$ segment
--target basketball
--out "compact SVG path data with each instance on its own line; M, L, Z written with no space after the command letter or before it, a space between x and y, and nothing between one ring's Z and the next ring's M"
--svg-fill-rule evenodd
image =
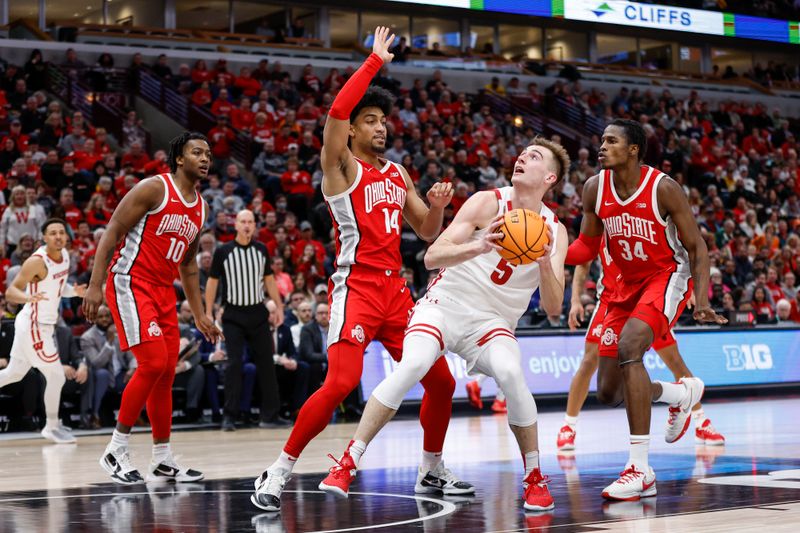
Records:
M497 230L505 236L496 242L502 248L497 252L511 264L520 265L532 263L544 254L544 246L549 243L546 221L537 213L524 209L516 209L506 213L502 224Z

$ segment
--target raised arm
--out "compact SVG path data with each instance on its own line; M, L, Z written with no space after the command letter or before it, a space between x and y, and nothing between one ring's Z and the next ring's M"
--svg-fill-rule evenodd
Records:
M657 191L659 209L663 209L661 216L666 220L668 216L675 225L680 239L689 256L691 273L694 284L695 306L693 314L696 321L703 323L707 322L721 324L727 323L727 319L716 314L709 304L708 293L710 270L707 246L701 235L684 192L680 185L670 178L660 180Z
M48 295L42 292L28 295L25 292L28 286L31 282L43 279L47 274L47 268L43 259L38 256L30 256L23 264L19 272L7 289L5 296L8 301L15 304L24 304L49 299Z
M373 52L340 90L331 106L323 132L323 145L321 151L321 164L323 172L323 192L328 195L336 195L346 190L355 179L357 168L348 144L350 133L350 114L364 95L372 79L379 71L383 64L391 62L393 55L388 51L394 39L394 34L389 35L389 28L377 27L374 36Z
M129 230L143 218L147 212L157 207L163 200L165 192L163 183L160 179L153 177L144 180L136 185L123 199L114 211L105 231L101 238L96 251L95 260L89 285L83 300L83 312L89 322L94 322L99 305L103 303L103 286L107 276L107 270L118 242L127 234Z
M583 215L579 237L569 246L565 261L569 265L582 264L592 260L596 257L599 250L604 228L602 220L598 217L595 211L598 191L598 177L594 176L588 179L583 190Z
M504 236L496 230L502 225L502 218L498 216L498 205L494 194L489 191L482 191L475 194L469 198L459 211L453 221L427 250L424 260L426 268L431 269L446 268L466 261L487 252L501 249L495 242ZM482 239L469 241L470 236L477 230L488 226L488 230Z

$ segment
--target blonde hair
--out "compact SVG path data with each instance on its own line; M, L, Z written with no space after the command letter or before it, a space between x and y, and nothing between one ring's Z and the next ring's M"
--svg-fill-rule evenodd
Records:
M553 186L556 185L564 179L568 172L570 167L570 158L565 148L560 144L540 136L537 136L531 141L530 146L540 146L545 148L552 153L556 168L551 169L556 174L557 179Z

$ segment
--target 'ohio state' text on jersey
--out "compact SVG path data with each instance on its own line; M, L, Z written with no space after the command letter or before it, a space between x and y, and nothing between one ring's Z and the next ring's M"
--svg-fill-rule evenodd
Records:
M686 290L691 275L688 254L679 238L677 228L670 217L662 218L658 207L657 189L661 180L670 178L653 167L642 165L638 190L624 201L618 197L614 184L614 176L612 170L605 170L600 172L595 212L604 224L605 247L619 274L619 289L620 297L652 276L661 273L674 273L670 282L675 284L675 289L682 293Z
M324 195L334 222L336 245L336 267L359 265L381 270L399 271L401 266L400 245L400 236L403 212L407 194L407 186L401 170L395 163L387 161L380 170L355 157L357 166L356 177L353 183L345 192L332 196Z
M205 204L198 192L193 202L187 202L176 186L172 175L167 173L149 179L159 179L163 182L165 193L161 204L147 213L127 234L124 239L118 246L111 263L109 270L117 275L125 275L145 280L156 285L170 286L179 274L178 268L191 244L197 237L205 218Z

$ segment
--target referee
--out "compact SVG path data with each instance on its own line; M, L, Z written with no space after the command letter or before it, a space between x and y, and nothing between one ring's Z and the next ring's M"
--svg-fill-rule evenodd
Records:
M227 359L224 380L225 401L222 431L235 431L235 422L239 415L243 379L242 372L244 346L248 346L250 355L257 368L257 377L261 395L261 420L259 426L263 428L287 426L290 422L278 416L280 405L278 386L273 358L273 348L269 325L269 313L264 302L264 288L278 307L279 312L274 315L275 327L283 321L283 306L270 264L267 249L261 242L253 242L255 223L254 214L249 209L238 212L235 223L236 236L234 240L217 248L214 254L205 293L206 312L211 318L220 278L224 279L222 327L226 345Z

